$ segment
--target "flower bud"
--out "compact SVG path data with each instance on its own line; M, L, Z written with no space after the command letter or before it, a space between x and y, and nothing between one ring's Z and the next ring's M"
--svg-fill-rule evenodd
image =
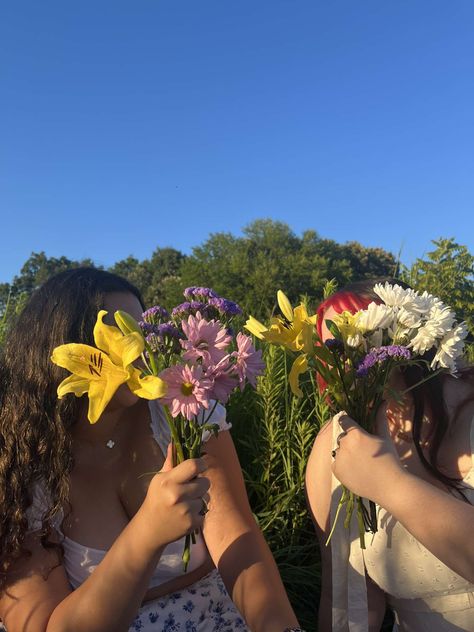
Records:
M143 336L143 333L138 323L131 315L124 311L119 310L114 313L114 317L117 325L121 332L125 335L136 332Z

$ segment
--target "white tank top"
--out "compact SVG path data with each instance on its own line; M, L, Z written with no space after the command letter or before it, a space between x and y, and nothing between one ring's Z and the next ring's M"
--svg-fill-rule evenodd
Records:
M72 587L76 588L85 581L104 557L108 551L85 546L63 535L62 543L64 550L63 564ZM166 546L150 581L149 588L155 587L184 574L182 559L184 544L184 537ZM151 415L151 427L154 437L165 455L171 438L168 426L160 405L156 402L148 402ZM33 492L33 502L27 513L29 531L34 531L40 529L42 525L42 518L49 505L44 487L38 483ZM196 544L192 545L191 558L188 568L189 572L199 567L206 560L207 550L202 535L196 537ZM219 431L227 430L232 426L226 419L226 412L224 407L218 404L208 422L219 424ZM58 516L54 526L60 532L60 524L63 516ZM211 434L206 430L203 434L203 442L207 441Z

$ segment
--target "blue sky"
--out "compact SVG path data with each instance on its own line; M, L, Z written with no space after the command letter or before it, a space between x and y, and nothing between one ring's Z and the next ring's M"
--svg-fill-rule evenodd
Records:
M45 251L48 256L87 257L107 266L131 254L143 260L157 247L170 245L188 253L212 232L227 231L237 234L253 219L268 217L287 222L297 234L308 228L337 241L357 240L367 246L379 246L398 253L406 263L430 250L430 240L450 235L474 252L474 9L473 0L361 0L214 0L56 1L19 0L1 4L0 17L0 207L3 236L0 252L0 281L10 281L33 251Z

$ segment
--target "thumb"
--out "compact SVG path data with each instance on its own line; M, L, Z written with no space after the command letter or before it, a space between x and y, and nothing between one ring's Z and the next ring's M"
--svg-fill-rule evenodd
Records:
M169 443L167 448L167 452L166 456L165 461L160 471L161 473L166 472L172 470L174 466L173 463L173 448L172 443Z

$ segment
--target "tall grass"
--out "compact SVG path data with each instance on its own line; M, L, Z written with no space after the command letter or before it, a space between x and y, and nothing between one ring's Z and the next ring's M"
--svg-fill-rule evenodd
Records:
M305 503L304 478L306 462L318 429L327 418L327 407L317 395L312 381L304 385L305 397L298 399L291 395L288 384L289 359L284 350L268 344L263 350L267 368L265 376L260 378L256 394L249 390L234 397L228 408L229 417L233 424L233 433L245 478L250 501L255 517L262 529L276 560L289 596L301 624L310 632L316 631L316 614L320 585L320 569L319 554L314 532Z

